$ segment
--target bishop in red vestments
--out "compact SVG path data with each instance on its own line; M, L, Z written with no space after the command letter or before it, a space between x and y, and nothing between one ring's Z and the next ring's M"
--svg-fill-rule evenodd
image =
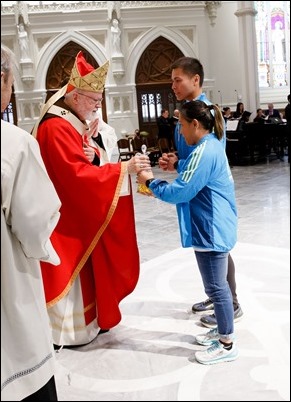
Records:
M101 105L102 98L109 62L95 70L85 59L81 51L76 58L69 82L44 105L39 121L33 132L39 143L43 159L49 175L62 202L61 217L51 239L61 261L61 265L54 267L46 262L41 265L48 311L53 332L53 340L56 345L76 346L88 343L96 337L100 329L109 329L117 325L121 319L119 302L133 291L137 283L139 275L139 255L135 228L134 209L129 172L138 172L138 167L151 166L142 156L137 156L126 162L112 163L96 166L89 162L83 151L83 145L88 127L86 123Z

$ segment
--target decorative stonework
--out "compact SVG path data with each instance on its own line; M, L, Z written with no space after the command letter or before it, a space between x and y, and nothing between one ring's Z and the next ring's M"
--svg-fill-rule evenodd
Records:
M119 112L120 114L121 110L121 101L120 97L114 96L116 97L111 98L113 99L113 105L114 113Z
M181 33L182 32L192 43L194 39L193 36L193 29L180 29Z
M248 16L246 15L252 16L256 16L257 12L254 8L246 8L244 9L240 9L234 13L237 17L242 16Z
M130 104L130 100L129 96L123 96L122 100L123 104L123 112L127 112L127 113L131 111Z
M97 34L90 34L90 36L96 40L96 42L100 43L101 45L105 47L106 43L105 37L105 33L103 34L104 33L99 33ZM88 35L88 33L86 32L84 32L84 35Z
M173 6L186 6L188 7L193 5L194 6L199 6L204 5L205 1L174 1L176 2L170 1L121 1L121 8L140 8L151 7L149 8L158 7L168 7L166 8Z
M67 12L74 12L82 10L90 10L107 9L108 11L108 19L112 18L111 11L112 6L108 9L108 1L82 1L59 3L56 1L47 5L45 1L41 2L42 1L36 2L35 0L34 4L27 4L27 10L28 14L50 12L54 11ZM205 3L222 3L220 2L190 1L121 1L111 3L117 3L115 10L117 14L117 18L119 19L121 9L139 8L145 8L178 7L201 7L205 6ZM15 13L14 5L5 5L5 2L1 2L1 14L11 14ZM25 1L20 3L26 3Z
M132 31L128 30L127 31L128 40L129 44L131 44L144 32L141 30L136 30Z
M14 5L15 19L16 24L17 26L22 18L23 25L29 26L30 24L28 14L28 7L25 1L16 1L16 5Z
M115 78L119 79L123 77L125 73L124 64L124 56L120 55L122 56L112 56L111 61L111 67L113 75Z
M221 1L206 1L205 4L209 17L211 26L213 26L215 25L215 21L217 16L217 8L221 5Z
M21 80L24 82L30 82L34 81L35 77L34 68L34 64L31 60L29 61L22 61L21 59L20 63L21 69Z

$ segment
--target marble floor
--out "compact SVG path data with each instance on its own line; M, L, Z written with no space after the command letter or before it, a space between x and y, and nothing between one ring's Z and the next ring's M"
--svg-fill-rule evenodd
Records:
M137 232L141 261L141 270L139 282L134 292L120 303L123 316L120 324L106 333L98 336L91 344L71 350L64 349L57 353L57 386L60 401L252 401L290 401L290 183L290 164L276 160L268 163L251 166L234 166L232 170L235 182L239 219L238 243L232 251L236 267L237 293L245 316L235 326L240 356L236 361L210 366L201 365L195 361L194 352L204 348L195 343L194 335L208 331L199 323L199 316L191 312L191 305L206 298L192 249L181 249L175 207L152 198L134 193ZM170 173L164 173L154 166L155 176L171 180L176 176Z

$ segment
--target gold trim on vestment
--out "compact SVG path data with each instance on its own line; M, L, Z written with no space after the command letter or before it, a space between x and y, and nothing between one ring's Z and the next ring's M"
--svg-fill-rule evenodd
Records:
M85 263L94 249L109 223L113 215L117 205L119 198L123 180L125 175L127 172L127 163L121 161L121 170L115 193L112 202L105 220L96 234L91 243L87 249L84 254L73 273L67 285L61 294L46 304L48 308L49 308L56 304L60 300L68 293L76 278L79 274Z

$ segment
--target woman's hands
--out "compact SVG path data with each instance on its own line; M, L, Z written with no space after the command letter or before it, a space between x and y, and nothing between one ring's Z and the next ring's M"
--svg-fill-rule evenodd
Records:
M145 185L146 180L150 179L148 178L153 178L153 173L151 167L150 160L146 152L142 154L138 153L132 158L127 162L127 167L128 173L136 173L136 181L139 185L137 191L139 193L147 195L152 195L152 193Z
M154 178L153 174L152 169L148 169L150 170L142 170L138 173L137 174L136 182L139 184L141 184L145 185L146 181L149 179L150 179Z

